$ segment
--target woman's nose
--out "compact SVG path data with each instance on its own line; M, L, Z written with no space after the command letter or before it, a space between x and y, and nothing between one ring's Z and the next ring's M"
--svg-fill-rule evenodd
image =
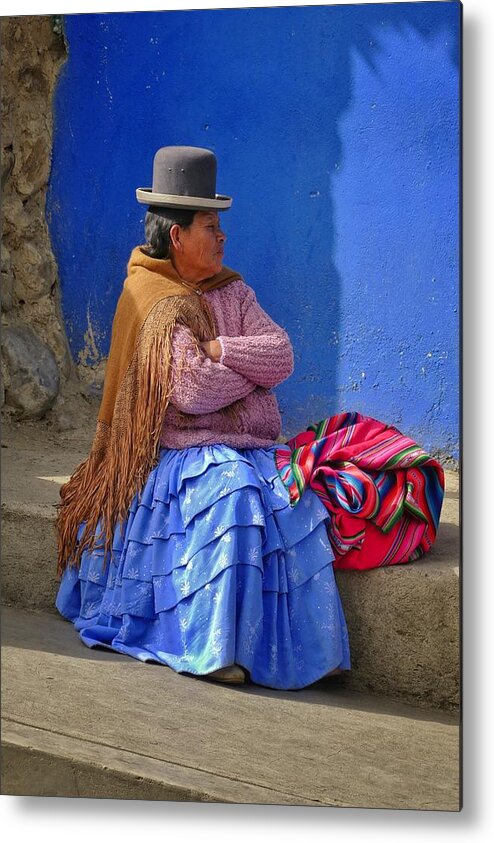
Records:
M219 228L217 235L218 239L222 242L225 242L227 238L226 239L226 234L220 229Z

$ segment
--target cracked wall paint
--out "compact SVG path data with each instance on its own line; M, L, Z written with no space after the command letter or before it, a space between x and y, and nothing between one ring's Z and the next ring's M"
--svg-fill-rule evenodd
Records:
M87 329L84 334L84 347L78 352L78 363L84 366L96 366L100 361L102 356L101 347L101 339L99 336L99 331L93 327L89 305L86 312Z

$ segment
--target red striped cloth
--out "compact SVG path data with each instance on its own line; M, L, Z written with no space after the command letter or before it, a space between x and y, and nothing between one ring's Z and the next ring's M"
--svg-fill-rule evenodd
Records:
M355 412L339 414L323 420L289 440L285 447L275 450L275 461L278 472L290 495L290 505L295 506L308 486L318 494L330 514L328 533L335 555L334 568L367 569L407 562L419 558L430 549L435 541L444 493L444 471L439 462L431 457L412 440L393 427Z

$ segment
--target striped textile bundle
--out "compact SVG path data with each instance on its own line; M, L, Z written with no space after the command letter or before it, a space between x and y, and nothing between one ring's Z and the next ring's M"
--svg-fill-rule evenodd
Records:
M355 412L337 414L312 425L286 443L290 450L281 447L275 451L275 463L281 479L289 493L291 506L295 506L308 486L316 492L330 513L328 533L335 555L334 568L366 569L408 562L419 558L430 549L435 541L444 493L444 472L442 466L421 449L416 443L393 427Z

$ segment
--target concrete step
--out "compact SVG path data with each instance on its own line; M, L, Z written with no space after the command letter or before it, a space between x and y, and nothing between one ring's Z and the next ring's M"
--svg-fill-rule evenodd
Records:
M374 692L413 704L454 710L459 705L459 549L458 474L447 471L445 501L436 545L425 559L409 564L365 572L337 571L337 579L349 629L353 671L344 681L348 689ZM53 612L56 589L54 516L60 485L87 454L92 431L55 436L45 429L32 426L5 429L2 448L3 602L8 605Z
M177 674L161 665L146 664L108 651L87 649L76 637L70 624L55 615L4 607L2 614L2 722L3 794L250 803L455 811L460 809L458 720L454 714L424 710L343 689L336 678L327 678L302 691L278 692L252 685L232 687Z

